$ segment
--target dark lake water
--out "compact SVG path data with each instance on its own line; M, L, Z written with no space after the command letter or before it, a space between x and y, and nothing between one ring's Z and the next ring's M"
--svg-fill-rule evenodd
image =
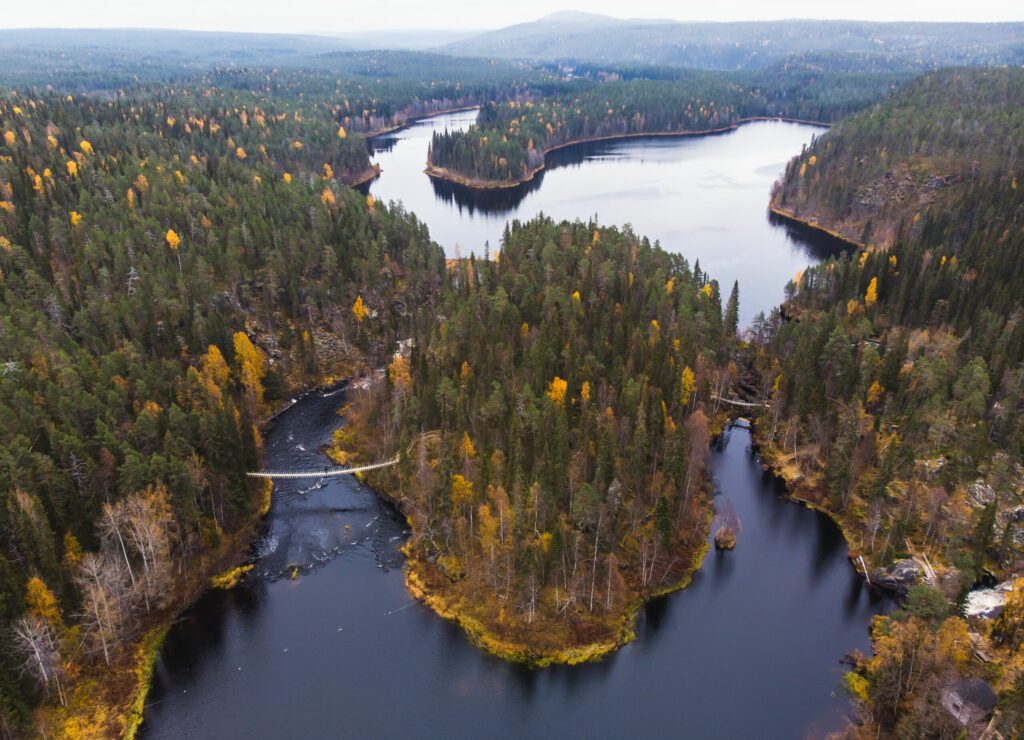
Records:
M725 554L710 553L688 589L651 603L641 614L636 640L601 663L531 671L486 656L469 644L459 630L409 598L402 581L400 546L407 534L403 518L354 479L283 481L276 486L266 531L254 548L255 570L239 589L208 593L173 626L157 665L141 734L150 738L503 737L509 736L783 738L815 736L839 727L850 704L841 692L842 658L850 649L867 650L869 618L892 605L866 589L848 562L841 534L827 518L781 498L776 482L761 471L746 428L733 427L715 449L710 460L720 506L728 498L743 524L736 551ZM814 258L809 249L766 221L767 189L784 161L810 139L812 129L786 124L754 124L723 136L686 140L631 141L578 151L511 204L469 203L467 193L438 192L422 172L426 130L443 122L435 119L397 134L390 152L377 154L385 175L372 186L375 197L402 198L451 252L458 234L464 255L474 243L496 239L506 218L493 210L511 207L516 218L541 210L562 218L598 213L605 222L632 220L638 232L658 237L665 245L694 255L719 278L740 277L746 317L775 303L787 278ZM266 467L320 469L329 463L318 451L342 421L337 415L345 394L309 394L275 421L266 436ZM633 180L614 183L606 168L633 172ZM292 565L301 567L297 580L288 577Z

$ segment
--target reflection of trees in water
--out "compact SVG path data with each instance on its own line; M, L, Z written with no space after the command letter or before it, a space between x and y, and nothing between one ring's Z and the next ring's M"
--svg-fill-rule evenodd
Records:
M477 212L487 215L502 215L514 211L528 195L541 187L545 172L562 167L582 165L588 158L602 153L609 147L607 142L592 142L572 146L549 153L545 159L545 169L541 171L530 181L514 187L491 190L477 190L447 181L431 178L434 191L437 198L446 203L455 205L460 212L467 211L472 215Z
M852 245L836 237L780 215L769 210L769 221L772 225L785 228L788 239L801 247L815 259L823 261L853 249Z

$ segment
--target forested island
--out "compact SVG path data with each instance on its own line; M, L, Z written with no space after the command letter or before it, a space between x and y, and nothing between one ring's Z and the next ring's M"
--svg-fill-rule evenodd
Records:
M682 136L724 132L747 120L769 117L827 123L880 99L906 78L899 73L868 75L844 71L796 70L783 74L750 74L690 71L671 75L658 68L633 72L667 79L617 79L572 93L488 103L481 107L477 125L466 131L434 132L426 172L430 176L481 189L513 187L530 180L543 168L545 155L564 146L590 141L645 135Z
M452 263L440 299L417 313L413 332L388 367L387 378L374 397L351 402L348 426L337 434L335 457L346 462L402 456L397 472L375 471L370 480L398 503L412 525L407 576L408 587L441 614L458 622L480 646L505 658L534 665L594 659L630 640L636 611L645 599L684 586L704 555L712 512L704 467L713 424L703 407L711 388L721 384L729 348L735 343L737 297L735 290L723 312L717 284L682 258L655 247L632 232L581 222L560 224L542 218L507 229L498 255Z
M791 284L781 313L765 321L750 350L773 406L757 420L764 459L784 478L795 495L833 515L841 523L858 565L872 582L910 594L906 607L874 625L875 656L861 658L847 680L864 708L864 728L902 737L953 736L958 726L939 706L947 674L964 674L990 680L1001 697L1002 727L1019 729L1024 713L1024 604L1020 579L998 618L963 620L959 606L966 592L985 578L1004 582L1020 572L1024 557L1024 398L1022 296L1024 113L1024 72L1018 69L947 70L922 76L880 105L844 120L791 162L772 202L776 210L868 245L863 251L808 269ZM971 659L979 651L987 663Z

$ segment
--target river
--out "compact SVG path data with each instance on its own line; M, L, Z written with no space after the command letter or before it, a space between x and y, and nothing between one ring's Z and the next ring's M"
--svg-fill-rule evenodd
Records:
M710 553L688 589L648 604L641 614L636 640L600 663L532 671L483 655L453 626L409 598L402 581L400 546L408 533L401 516L353 478L283 481L276 486L265 533L254 546L255 569L243 585L230 592L211 591L183 614L167 636L147 702L142 734L150 738L482 736L799 737L838 728L850 706L841 689L842 657L851 649L867 650L869 618L892 607L867 589L847 561L844 540L829 519L783 498L776 482L761 470L746 428L734 427L725 434L710 457L719 506L728 498L743 524L735 552ZM550 165L542 180L502 203L435 187L421 171L431 128L465 120L465 113L426 121L394 135L389 149L376 155L385 172L370 188L377 198L402 200L452 252L457 234L463 249L497 239L506 217L527 218L539 209L558 218L592 214L605 192L599 213L604 222L632 220L638 231L695 257L722 282L751 274L741 287L747 317L776 303L786 279L816 257L793 236L766 221L767 188L784 163L815 131L807 126L759 122L722 136L593 145ZM339 424L344 392L309 394L276 419L266 434L266 467L319 469L328 463L319 451ZM608 167L635 173L629 181L595 174ZM737 192L734 208L725 209L731 187ZM617 199L645 205L633 213ZM745 151L729 155L730 140ZM707 206L686 206L689 197Z

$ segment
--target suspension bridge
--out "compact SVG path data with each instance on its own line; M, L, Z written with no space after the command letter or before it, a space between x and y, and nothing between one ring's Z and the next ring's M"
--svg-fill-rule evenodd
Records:
M335 477L360 473L396 465L400 461L397 455L390 460L356 467L342 468L329 468L295 471L263 471L247 472L246 476L254 478L289 479L316 478Z
M716 394L712 394L711 398L716 401L737 407L746 408L770 408L771 404L767 401L759 402L749 402L723 397Z

